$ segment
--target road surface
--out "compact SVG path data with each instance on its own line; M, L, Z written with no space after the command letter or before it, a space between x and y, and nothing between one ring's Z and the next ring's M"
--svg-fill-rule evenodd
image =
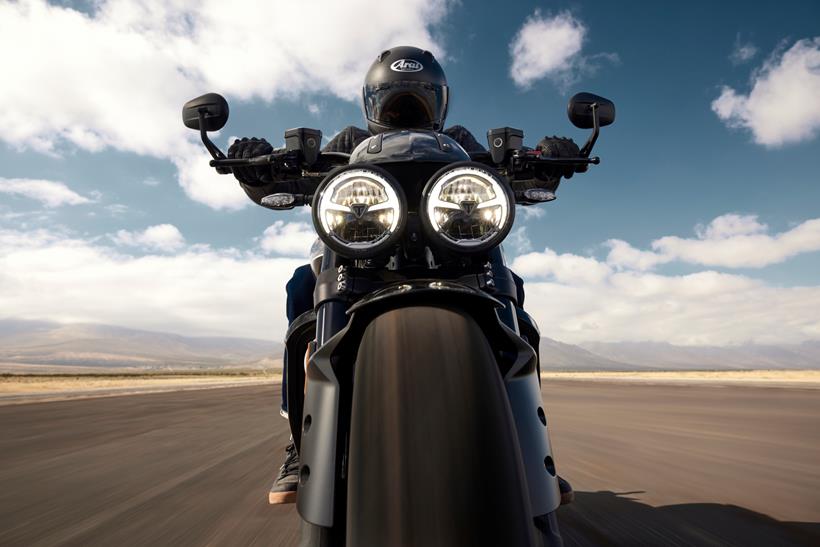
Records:
M286 422L276 416L276 402L271 385L4 406L0 413L0 545L128 546L133 545L259 545L292 546L298 543L298 521L293 506L268 507L266 494L288 436ZM545 385L544 394L560 474L571 480L577 492L576 503L558 510L566 545L820 545L820 390L786 388L642 385L564 381Z

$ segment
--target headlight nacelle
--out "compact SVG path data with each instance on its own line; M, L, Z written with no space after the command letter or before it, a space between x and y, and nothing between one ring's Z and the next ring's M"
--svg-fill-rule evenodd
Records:
M471 253L485 251L498 245L507 236L514 222L514 197L511 190L492 169L482 164L473 162L462 162L450 165L436 173L425 186L420 213L426 230L432 241L454 251Z

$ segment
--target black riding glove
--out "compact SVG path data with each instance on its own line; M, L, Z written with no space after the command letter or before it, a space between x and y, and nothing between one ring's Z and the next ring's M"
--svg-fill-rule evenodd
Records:
M579 148L573 140L569 138L553 136L554 137L545 137L540 141L536 147L541 153L542 157L557 158L561 158L580 157L580 152ZM543 170L538 178L545 180L563 177L567 179L571 178L575 172L581 173L587 170L587 165L581 165L577 166L557 166Z
M244 138L235 140L228 150L228 158L246 158L246 159L269 154L273 152L273 147L264 139L250 138L252 139ZM242 183L251 186L257 186L269 183L273 181L272 174L272 170L270 166L254 166L250 167L232 167L233 173L237 180Z

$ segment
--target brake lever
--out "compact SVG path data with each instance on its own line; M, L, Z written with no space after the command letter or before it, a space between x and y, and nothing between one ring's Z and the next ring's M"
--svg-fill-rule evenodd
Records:
M592 164L597 165L601 162L599 156L585 157L555 158L542 156L540 150L526 150L528 151L519 152L513 155L513 159L525 163L536 165L587 165Z

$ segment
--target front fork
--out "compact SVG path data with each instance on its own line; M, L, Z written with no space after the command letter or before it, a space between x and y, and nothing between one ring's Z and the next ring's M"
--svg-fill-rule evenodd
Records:
M547 422L541 394L540 379L540 369L537 347L533 348L530 344L538 344L541 339L529 340L529 344L522 339L518 321L517 301L508 296L497 297L505 306L496 310L499 321L516 336L511 336L518 346L519 360L504 375L504 381L517 431L533 512L535 516L545 515L557 509L560 504L560 493ZM494 271L501 270L508 274L502 249L498 246L490 253L490 263ZM537 331L537 327L531 324L530 329Z

